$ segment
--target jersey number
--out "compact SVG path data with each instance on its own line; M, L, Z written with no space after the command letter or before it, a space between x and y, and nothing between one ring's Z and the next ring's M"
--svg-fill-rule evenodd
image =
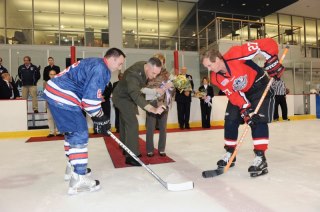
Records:
M258 44L259 43L249 42L251 43L247 43L248 47L248 51L255 51L259 49Z

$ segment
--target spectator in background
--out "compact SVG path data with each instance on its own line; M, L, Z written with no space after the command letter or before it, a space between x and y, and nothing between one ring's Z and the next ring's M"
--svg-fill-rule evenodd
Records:
M279 114L278 110L279 106L280 105L282 113L282 119L286 121L290 121L290 119L288 119L288 111L286 99L287 90L285 85L284 81L278 78L274 80L272 84L272 87L275 93L275 105L273 119L275 121L279 121Z
M114 104L115 112L115 123L116 133L119 133L120 131L120 126L119 122L120 124L119 114L119 110ZM118 81L114 82L112 88L112 93L113 91L116 87L118 83L123 77L123 73L120 72L118 75Z
M24 60L24 64L19 66L18 69L18 75L21 80L22 84L22 98L24 99L28 99L29 92L32 97L32 105L34 113L38 113L38 108L37 87L37 83L41 76L40 71L40 67L41 66L37 67L31 63L31 59L29 56L26 56L22 59Z
M109 120L110 120L111 108L110 100L111 96L112 88L112 84L109 80L109 83L106 85L102 95L102 99L101 106L104 113ZM93 130L94 130L94 134L97 134L95 127Z
M148 157L154 157L154 131L156 128L156 123L158 123L159 133L158 150L158 154L163 157L166 156L165 150L166 144L166 136L167 122L169 107L171 103L173 94L175 90L172 83L168 82L170 74L164 67L159 74L155 79L148 80L147 87L142 89L142 92L146 94L146 99L152 106L157 107L163 105L167 108L160 114L155 114L148 112L146 114L146 127L147 131L146 138L146 148ZM153 56L160 60L163 66L165 61L165 57L160 53ZM151 94L153 90L153 95Z
M8 73L7 69L3 66L2 65L2 61L3 61L1 57L0 58L0 76L1 78L1 74L4 73Z
M64 135L60 133L57 129L57 127L53 119L50 109L47 106L47 110L48 124L50 132L48 136L47 136L48 138L53 137L55 136L55 132L56 132L56 136L62 136ZM55 78L53 77L57 74L55 70L51 70L50 72L49 70L49 75L50 79Z
M15 99L19 97L20 97L19 92L16 85L12 79L12 78L9 73L5 72L4 71L1 75L0 80L0 99Z
M171 103L173 92L175 91L171 82L167 83L168 82L170 73L163 69L162 69L159 75L153 80L148 81L147 87L142 89L142 92L146 94L146 98L151 106L158 107L165 106L165 110L160 114L156 114L148 112L146 114L146 127L147 131L146 138L146 148L148 157L154 157L154 131L156 128L156 121L158 124L159 130L158 153L162 157L166 156L165 150L166 144L166 136L167 122L169 107Z
M190 112L191 102L192 100L191 93L194 89L194 85L193 80L191 75L187 74L186 75L187 69L186 67L182 67L181 69L181 73L179 74L185 75L188 80L189 80L192 87L192 91L184 91L181 93L177 88L176 93L175 100L177 103L178 120L180 129L190 129L189 121L190 117Z
M55 65L54 64L54 58L52 57L48 57L48 66L45 67L43 73L43 81L44 79L43 86L44 90L47 82L47 81L51 79L49 75L49 73L52 69L53 70L58 74L60 73L60 67Z
M211 107L212 101L213 96L214 98L214 93L213 88L209 83L209 81L207 77L203 77L202 81L202 85L198 89L200 93L200 101L202 124L202 128L209 128L211 127L210 120L211 116L211 112L212 106Z

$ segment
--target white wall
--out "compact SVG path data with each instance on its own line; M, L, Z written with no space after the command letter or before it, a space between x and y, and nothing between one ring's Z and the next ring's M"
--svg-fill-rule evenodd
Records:
M0 100L0 106L1 110L0 115L0 132L21 131L25 131L28 129L27 122L27 105L26 100Z
M27 130L27 109L25 100L0 100L0 107L2 111L0 114L1 123L0 126L0 132L15 131L23 131ZM225 111L227 104L228 100L226 96L215 96L213 99L211 118L211 122L222 122L224 119ZM305 104L304 100L303 95L287 95L288 115L289 117L298 114L305 114L304 110ZM199 125L201 122L201 118L200 101L197 97L192 99L190 118L190 125L194 124ZM168 125L178 124L176 102L174 101L169 111L168 121ZM310 97L310 115L316 115L316 99L313 93ZM138 119L140 127L145 125L146 114L143 110L139 108L139 112ZM113 106L112 104L111 113L111 122L114 127L114 123L115 115ZM40 102L39 107L40 112L44 112L44 102ZM92 129L92 123L91 118L87 116L88 123L88 127ZM46 114L39 114L35 116L43 116L44 119L46 119ZM29 102L29 112L31 112L31 102ZM40 123L42 125L46 124L46 120ZM279 106L279 112L281 117L281 110Z

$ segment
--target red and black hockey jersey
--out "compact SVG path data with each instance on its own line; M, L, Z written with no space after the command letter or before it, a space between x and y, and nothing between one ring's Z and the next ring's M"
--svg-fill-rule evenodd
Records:
M253 41L254 42L249 42L241 46L236 46L232 47L223 55L223 59L225 63L227 69L227 73L219 73L211 72L211 83L215 85L221 89L227 96L232 104L237 106L241 109L249 107L250 103L246 97L245 93L250 89L255 81L258 74L262 71L260 67L251 60L258 54L262 54L267 60L272 56L278 54L278 45L272 38L266 38Z

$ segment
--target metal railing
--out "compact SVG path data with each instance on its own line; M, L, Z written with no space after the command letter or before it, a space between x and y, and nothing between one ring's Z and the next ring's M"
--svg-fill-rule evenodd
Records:
M301 27L297 26L286 25L263 22L258 21L246 20L230 18L221 17L217 17L206 26L198 32L199 51L202 48L206 48L211 45L218 44L222 40L237 41L241 43L261 38L269 37L274 39L280 44L301 45Z

